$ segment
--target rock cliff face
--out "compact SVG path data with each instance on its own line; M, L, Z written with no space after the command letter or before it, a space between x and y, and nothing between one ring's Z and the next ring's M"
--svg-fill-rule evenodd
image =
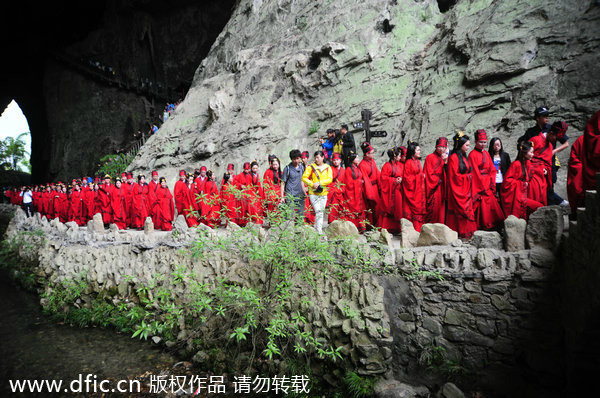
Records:
M531 112L539 105L548 105L556 116L572 125L568 135L574 138L597 106L600 84L594 75L599 58L600 34L596 28L600 17L600 8L595 1L559 1L552 4L540 1L461 0L456 2L415 1L411 0L339 1L281 0L277 1L241 0L237 4L227 25L196 72L190 91L176 113L145 146L129 169L146 171L157 168L172 181L178 168L193 168L203 161L221 173L227 163L256 159L265 167L267 154L276 152L286 163L288 150L295 148L314 150L318 149L317 135L309 135L309 127L317 121L320 135L328 128L360 119L360 111L366 107L373 112L372 129L388 131L388 137L372 139L380 163L384 161L384 150L412 139L418 140L428 154L437 136L450 136L459 128L471 134L480 127L503 139L507 150L514 156L517 138L533 123ZM559 159L565 166L569 150L560 153ZM364 139L364 134L356 132L357 143ZM567 169L563 166L559 178L563 181Z

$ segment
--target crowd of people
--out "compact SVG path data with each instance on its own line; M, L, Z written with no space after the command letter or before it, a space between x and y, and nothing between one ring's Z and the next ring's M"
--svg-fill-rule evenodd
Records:
M361 231L375 227L385 228L394 233L400 232L402 218L409 220L418 232L424 223L444 223L467 239L477 230L492 230L500 228L505 218L511 215L525 219L539 207L554 203L569 204L553 192L557 165L556 153L568 147L566 122L557 121L549 125L549 109L542 107L535 110L536 126L519 139L517 158L511 162L498 137L489 140L486 131L481 129L474 133L474 149L468 135L459 130L450 140L439 136L432 152L422 161L421 146L412 140L405 146L390 148L387 153L389 159L380 169L373 158L374 150L369 142L361 143L362 159L354 149L354 139L343 124L339 131L329 131L330 138L321 140L322 150L314 151L312 163L308 151L292 150L289 154L290 162L282 169L280 159L273 154L268 157L269 168L260 176L258 162L245 162L240 173L235 173L235 164L229 164L219 187L213 172L204 166L191 172L181 170L171 192L165 179L154 170L149 184L141 174L135 181L131 172L114 180L109 176L73 180L69 185L61 183L4 191L11 202L23 206L28 215L37 212L49 219L59 218L61 222L73 221L80 225L86 224L95 214L100 213L105 224L115 223L118 228L142 229L147 217L151 217L156 229L171 231L175 214L183 214L189 227L203 223L214 228L230 222L243 226L250 222L262 224L266 215L279 213L282 202L292 208L298 220L312 224L322 234L325 215L330 223L337 219L351 221ZM583 205L585 190L595 188L595 173L600 172L600 110L588 121L583 134L572 147L569 163L567 188L572 209Z

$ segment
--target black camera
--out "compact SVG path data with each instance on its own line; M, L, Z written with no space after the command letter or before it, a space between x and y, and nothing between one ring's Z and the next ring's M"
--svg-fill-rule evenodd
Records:
M324 186L319 185L319 187L317 187L317 188L313 190L313 192L318 194L322 193L324 188L322 187Z

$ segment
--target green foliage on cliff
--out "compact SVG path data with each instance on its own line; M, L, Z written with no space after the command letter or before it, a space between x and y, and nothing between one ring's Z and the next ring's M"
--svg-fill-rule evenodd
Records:
M135 156L135 152L130 154L112 154L104 156L100 160L101 163L97 171L96 175L105 175L107 174L114 178L120 177L121 173L124 172L131 163Z

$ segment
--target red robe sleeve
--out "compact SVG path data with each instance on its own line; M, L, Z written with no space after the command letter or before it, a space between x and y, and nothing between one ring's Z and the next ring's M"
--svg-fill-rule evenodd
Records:
M461 174L459 171L459 162L458 155L454 154L450 156L448 163L448 210L463 217L470 221L474 221L474 214L472 196L472 178L471 173Z

